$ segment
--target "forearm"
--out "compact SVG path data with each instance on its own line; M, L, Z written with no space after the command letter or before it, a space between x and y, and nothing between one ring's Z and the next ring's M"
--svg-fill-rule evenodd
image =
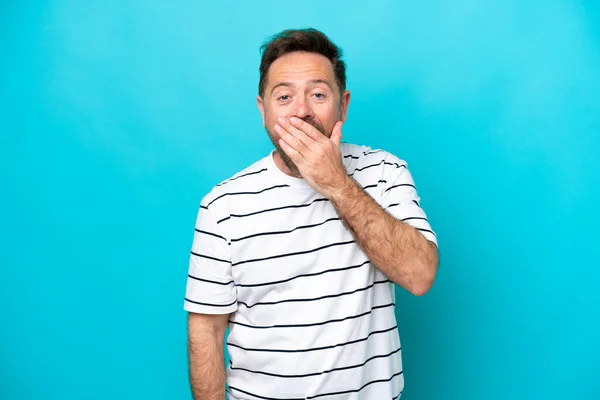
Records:
M331 201L344 224L352 233L358 244L372 262L392 281L415 295L421 295L428 291L433 283L437 269L438 260L437 247L414 228L398 220L388 213L353 180L349 177L330 197Z
M219 338L219 335L213 332L190 332L190 337L188 341L189 366L190 384L194 400L225 400L225 375L224 366L223 343Z

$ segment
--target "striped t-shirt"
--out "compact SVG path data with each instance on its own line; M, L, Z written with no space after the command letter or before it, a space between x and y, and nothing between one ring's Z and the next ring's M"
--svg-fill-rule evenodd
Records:
M394 310L395 301L394 284L371 263L339 218L333 205L304 180L286 175L275 165L272 153L213 188L202 200L196 223L187 281L184 309L190 312L209 314L230 314L227 346L231 361L226 370L229 399L301 399L346 400L398 399L404 387L400 342ZM346 172L389 213L417 229L429 240L437 244L436 237L428 222L406 163L388 152L342 142L340 147Z

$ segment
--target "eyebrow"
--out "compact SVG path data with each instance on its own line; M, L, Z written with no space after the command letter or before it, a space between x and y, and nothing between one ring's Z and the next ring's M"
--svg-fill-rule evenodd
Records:
M329 82L323 79L313 79L308 81L309 84L315 84L322 83L328 86L330 90L334 91ZM289 87L294 86L293 83L289 82L280 82L271 89L271 94L280 86L284 86Z

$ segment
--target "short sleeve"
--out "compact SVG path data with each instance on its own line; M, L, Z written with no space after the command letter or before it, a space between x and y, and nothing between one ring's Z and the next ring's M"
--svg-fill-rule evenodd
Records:
M399 220L418 230L428 240L438 245L436 234L432 229L425 213L420 205L420 201L414 181L406 163L390 154L384 164L384 171L383 175L384 185L382 185L382 197L381 205L386 211Z
M206 207L201 206L197 216L190 258L184 305L184 309L190 312L208 314L228 314L237 310L237 292L231 273L231 260L229 242L221 232L215 218Z

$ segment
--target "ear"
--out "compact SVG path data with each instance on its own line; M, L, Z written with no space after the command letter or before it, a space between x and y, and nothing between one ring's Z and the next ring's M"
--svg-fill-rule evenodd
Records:
M350 91L346 90L342 95L341 101L342 113L342 122L346 122L346 117L350 100Z
M261 114L263 127L265 127L265 118L264 105L263 100L259 94L256 99L258 108Z

